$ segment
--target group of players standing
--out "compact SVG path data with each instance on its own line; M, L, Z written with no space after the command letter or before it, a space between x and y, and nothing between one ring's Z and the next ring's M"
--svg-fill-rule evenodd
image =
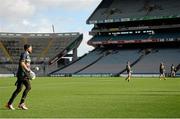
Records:
M159 79L161 80L163 80L161 79L166 80L165 70L165 66L163 62L161 62L159 68L159 72L160 76L159 74ZM129 82L131 78L132 74L132 71L131 66L129 61L128 60L126 67L127 74L127 78L124 80L127 80ZM174 65L172 63L171 67L171 71L170 76L172 77L176 77L176 69Z

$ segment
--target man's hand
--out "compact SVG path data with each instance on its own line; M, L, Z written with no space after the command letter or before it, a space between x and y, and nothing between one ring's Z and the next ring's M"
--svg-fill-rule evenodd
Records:
M28 67L24 61L21 61L21 65L24 70L29 73L31 71L29 65Z

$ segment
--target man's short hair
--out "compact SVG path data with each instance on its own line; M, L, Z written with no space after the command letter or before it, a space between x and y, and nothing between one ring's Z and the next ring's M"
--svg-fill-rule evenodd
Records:
M30 47L32 46L28 44L27 44L24 45L24 49L25 51Z

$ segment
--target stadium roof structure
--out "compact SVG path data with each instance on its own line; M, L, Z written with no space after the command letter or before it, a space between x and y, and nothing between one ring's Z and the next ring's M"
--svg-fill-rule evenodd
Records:
M102 0L102 1L96 9L92 14L87 21L87 24L109 23L119 22L136 21L152 20L159 19L163 19L180 18L180 1L178 0Z
M77 48L80 44L82 40L83 35L77 32L67 33L7 33L1 32L0 35L0 61L3 62L11 62L15 63L18 62L20 53L24 52L23 51L23 45L29 43L27 44L31 44L33 47L32 62L36 62L34 63L41 62L50 62L51 60L51 64L55 62L60 59L59 54L61 54L61 56L64 56L69 52Z

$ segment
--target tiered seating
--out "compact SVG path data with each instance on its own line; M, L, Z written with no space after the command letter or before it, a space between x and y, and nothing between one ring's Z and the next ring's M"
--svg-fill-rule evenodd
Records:
M12 72L7 69L1 66L3 65L0 65L0 66L0 74L12 74Z
M18 65L16 64L2 64L1 62L0 67L1 67L0 70L0 74L16 74L18 67Z
M180 38L180 33L178 32L174 32L176 33L157 33L152 35L148 34L129 34L125 35L111 36L113 35L109 36L111 35L107 36L109 35L105 36L96 36L91 39L92 42L101 41L111 41L115 40L113 41L124 40L139 40L152 39L169 38L173 38L175 39Z
M125 71L127 61L129 61L130 62L132 66L133 74L159 74L159 66L162 61L165 64L167 73L170 73L170 67L173 63L177 67L180 63L180 49L176 48L176 49L171 48L169 49L147 49L143 50L135 49L114 49L112 48L111 50L107 50L101 49L91 52L76 62L54 73L51 74L54 75L61 75L65 74L84 75L113 75L126 74L126 69ZM102 53L99 52L104 52L103 57L99 60L91 65L89 65L97 59L102 56Z
M108 22L117 21L117 19L120 19L120 21L127 20L133 18L143 18L145 19L152 18L154 19L159 17L159 18L171 16L177 16L180 14L179 10L180 8L179 3L180 5L180 1L178 0L155 0L151 0L149 1L145 0L104 0L101 4L95 11L92 15L88 20L88 23L97 23L92 21L94 21L103 22L101 21ZM107 4L108 1L109 1L109 4L107 6L103 4ZM127 6L128 4L128 8L127 10Z
M46 62L46 66L48 63L49 59L53 58L61 52L66 48L80 36L82 34L76 33L58 33L54 34L48 33L24 33L0 33L0 62L5 64L6 63L7 68L12 68L12 72L13 71L18 69L14 69L9 65L8 67L8 64L18 64L20 54L23 52L24 52L23 45L27 43L32 45L33 47L33 53L31 54L32 64L37 64L41 63ZM52 70L56 70L55 69L49 68L47 68ZM51 71L48 71L46 72L48 73Z
M18 61L18 58L20 58L16 56L20 56L19 55L23 49L24 48L19 46L22 45L19 39L14 39L16 38L8 39L10 38L7 39L1 38L1 42L3 45L6 51L10 57L11 61L14 61L12 60L17 61ZM2 56L3 58L3 55Z
M103 52L104 51L98 50L96 50L90 53L86 56L76 62L71 65L60 70L54 73L55 74L72 74L78 71L87 66L95 61L103 55L102 51Z
M55 56L54 54L58 54L58 53L66 48L66 46L70 45L74 40L73 41L74 37L62 37L61 39L57 39L57 38L52 39L51 47L49 49L46 54L48 55L45 57L50 57L51 58ZM64 42L65 41L67 42Z
M114 39L114 41L119 40L138 40L149 39L147 38L151 37L151 35L145 34L129 34L127 35L110 36L106 35L108 36L96 36L90 40L93 41L109 41L109 40L113 41Z
M127 61L130 61L132 63L139 58L142 54L137 51L139 50L121 50L117 51L114 51L110 54L104 57L96 63L92 65L86 69L78 73L79 74L104 74L102 73L107 74L115 74L120 72L125 69Z
M159 33L152 35L152 38L180 38L180 32L176 32L172 33L171 32L167 33Z
M164 69L166 69L166 73L170 73L170 68L173 63L176 66L180 64L180 49L160 49L156 52L153 52L148 55L145 57L140 61L133 67L133 73L142 74L140 73L145 74L155 74L159 73L159 66L161 62L163 62L166 68Z

